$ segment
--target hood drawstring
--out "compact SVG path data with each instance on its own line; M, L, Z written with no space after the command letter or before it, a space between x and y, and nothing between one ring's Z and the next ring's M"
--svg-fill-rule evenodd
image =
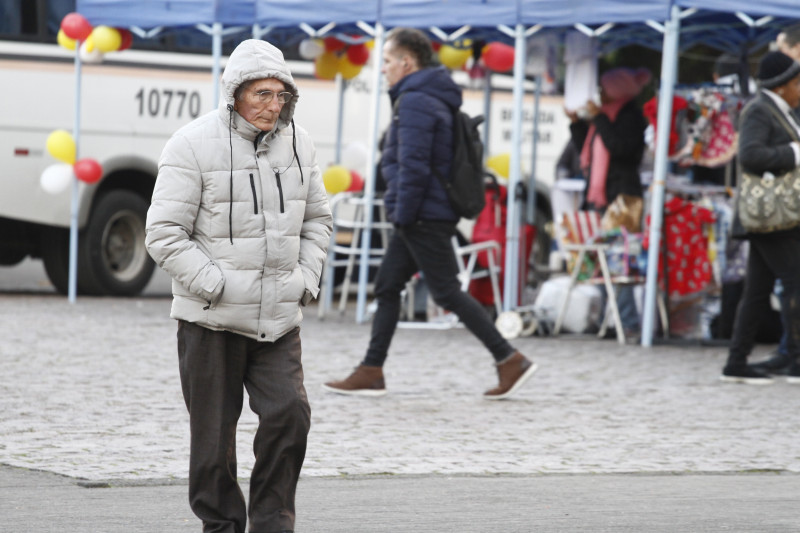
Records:
M230 159L230 187L229 210L229 237L231 245L233 245L232 220L233 200L233 158L232 135L232 129L233 113L234 109L232 105L228 104L227 107L229 111L229 137Z
M297 161L298 167L300 173L301 185L305 184L304 183L304 177L302 167L296 147L296 136L294 120L292 119L291 121L293 137L292 142L293 154L293 158L290 162L288 166L282 169L276 168L278 167L273 167L273 171L276 175L278 177L289 169L294 162ZM261 137L259 135L259 140Z
M297 151L296 146L296 136L294 119L292 118L291 122L292 128L293 137L292 141L292 145L295 159L297 160L299 171L300 171L301 185L304 183L302 167Z

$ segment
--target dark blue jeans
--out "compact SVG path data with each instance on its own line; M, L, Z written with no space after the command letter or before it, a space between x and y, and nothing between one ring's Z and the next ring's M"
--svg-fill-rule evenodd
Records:
M776 279L780 279L783 286L783 293L781 299L781 312L787 354L795 358L800 354L800 240L791 236L780 240L771 234L763 237L755 237L751 239L745 281L744 293L738 305L728 363L733 364L744 364L755 343L755 338L763 313L763 309L768 308L770 296L773 290Z
M457 278L458 266L450 239L456 232L455 223L437 222L419 222L413 225L397 228L389 242L375 281L375 294L378 306L372 323L371 338L363 365L383 367L399 319L401 306L401 293L409 279L418 271L422 271L431 296L436 304L457 315L466 328L482 342L498 362L512 354L515 350L498 332L487 311L471 296L462 290Z

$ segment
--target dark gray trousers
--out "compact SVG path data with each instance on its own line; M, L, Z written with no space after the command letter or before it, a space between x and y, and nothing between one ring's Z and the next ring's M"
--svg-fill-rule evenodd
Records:
M189 497L192 510L203 521L203 531L207 533L244 533L249 516L251 533L264 533L293 530L295 515L295 490L304 458L310 424L310 409L303 383L299 326L273 343L259 342L234 333L215 331L184 321L179 321L177 337L180 373L184 398L189 412L191 440L189 477ZM250 482L249 509L237 481L236 428L241 413L245 387L248 391L250 407L258 415L259 423L253 445L255 460Z
M785 328L784 332L786 352L795 361L800 355L800 241L793 231L782 238L777 238L773 235L758 236L750 238L750 248L747 265L744 292L737 309L728 361L730 365L745 364L755 344L756 335L764 314L763 310L768 308L770 298L776 279L780 279L783 287L781 302L781 317Z

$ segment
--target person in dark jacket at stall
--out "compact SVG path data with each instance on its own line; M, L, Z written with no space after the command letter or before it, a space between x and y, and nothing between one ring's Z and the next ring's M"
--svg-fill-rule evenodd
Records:
M581 165L587 184L584 208L602 212L622 194L641 199L643 192L639 170L645 148L644 133L648 123L635 99L651 79L651 73L646 69L633 69L620 67L605 72L600 79L600 103L589 100L585 108L587 119L581 119L575 111L568 112L573 143L581 149ZM618 288L617 302L626 339L635 340L639 334L639 319L632 286L623 285Z
M536 371L537 366L511 346L495 327L488 313L474 298L460 288L456 258L451 243L459 218L451 207L446 192L436 177L434 167L442 176L448 176L452 160L453 116L462 104L461 91L444 67L435 65L432 45L424 33L416 29L396 28L388 34L383 51L383 73L387 81L393 112L381 159L381 170L387 186L384 198L388 219L396 226L375 280L375 294L378 306L374 318L366 357L350 376L343 380L325 383L324 388L331 392L350 395L379 396L386 394L383 367L400 315L401 293L413 275L421 270L434 301L443 308L456 314L469 331L477 337L491 353L496 363L499 385L483 394L485 399L494 400L504 399L515 393Z

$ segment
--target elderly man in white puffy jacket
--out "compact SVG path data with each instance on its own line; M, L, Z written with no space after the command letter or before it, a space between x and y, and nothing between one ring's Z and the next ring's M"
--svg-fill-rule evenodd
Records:
M310 422L310 410L303 382L299 328L302 306L317 295L332 224L331 214L311 137L292 120L299 92L279 50L264 41L246 40L231 54L221 80L223 97L218 109L201 117L176 132L168 142L161 156L157 181L147 219L147 249L154 259L172 278L173 299L171 317L178 320L178 354L183 393L190 416L191 443L189 478L190 505L207 532L244 533L249 516L251 532L293 531L295 514L295 489L304 458ZM249 509L237 483L235 433L242 407L244 387L260 423L254 440L255 464L251 475Z

